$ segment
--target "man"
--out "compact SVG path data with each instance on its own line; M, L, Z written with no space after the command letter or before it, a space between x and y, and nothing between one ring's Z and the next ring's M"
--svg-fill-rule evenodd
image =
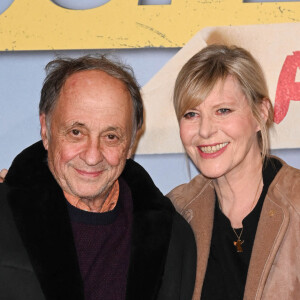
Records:
M107 58L83 57L76 59L60 59L50 62L46 68L48 72L42 90L39 108L42 140L26 149L15 158L0 188L0 299L25 300L62 299L66 300L87 299L144 299L191 299L194 282L196 259L194 238L188 225L175 211L169 199L162 195L143 168L130 159L137 130L143 125L143 107L138 85L127 67L111 62Z

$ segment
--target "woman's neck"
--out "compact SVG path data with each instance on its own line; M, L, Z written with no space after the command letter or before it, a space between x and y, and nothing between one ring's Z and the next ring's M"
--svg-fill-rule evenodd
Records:
M241 168L237 171L234 170L223 176L214 180L214 186L218 197L220 209L221 209L223 213L230 220L232 228L241 228L243 219L253 210L260 196L263 187L262 172L262 161L259 155L257 160L255 159Z

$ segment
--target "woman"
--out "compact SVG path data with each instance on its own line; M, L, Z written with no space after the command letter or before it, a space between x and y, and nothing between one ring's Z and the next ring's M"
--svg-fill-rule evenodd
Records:
M174 105L180 127L180 136L187 153L201 173L188 183L177 187L168 194L177 208L191 224L196 238L198 251L196 284L193 299L207 299L212 300L223 299L300 299L300 171L289 166L278 158L269 156L269 129L272 123L273 111L262 70L251 54L242 48L212 45L205 48L195 55L184 65L177 78L174 93Z

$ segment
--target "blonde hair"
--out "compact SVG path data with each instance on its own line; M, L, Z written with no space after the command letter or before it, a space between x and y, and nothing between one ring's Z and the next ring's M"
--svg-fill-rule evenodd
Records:
M259 64L248 51L242 48L234 46L216 45L211 45L206 47L194 55L182 68L178 75L175 85L173 98L175 111L179 121L182 118L186 111L195 107L205 100L217 82L220 80L224 81L229 75L233 76L239 84L241 89L248 101L254 117L259 124L261 129L257 134L258 143L261 150L263 161L269 152L269 129L273 122L273 109L272 104L269 98L267 84L262 70ZM269 101L269 108L267 120L266 122L262 116L260 107L264 101Z

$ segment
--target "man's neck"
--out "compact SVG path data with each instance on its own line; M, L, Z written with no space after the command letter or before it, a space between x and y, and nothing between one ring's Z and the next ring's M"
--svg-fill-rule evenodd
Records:
M68 193L64 191L64 195L67 201L73 206L79 209L91 212L100 213L107 212L113 209L116 205L118 200L119 194L119 184L117 180L113 185L110 191L104 199L87 199L78 197L74 195Z

